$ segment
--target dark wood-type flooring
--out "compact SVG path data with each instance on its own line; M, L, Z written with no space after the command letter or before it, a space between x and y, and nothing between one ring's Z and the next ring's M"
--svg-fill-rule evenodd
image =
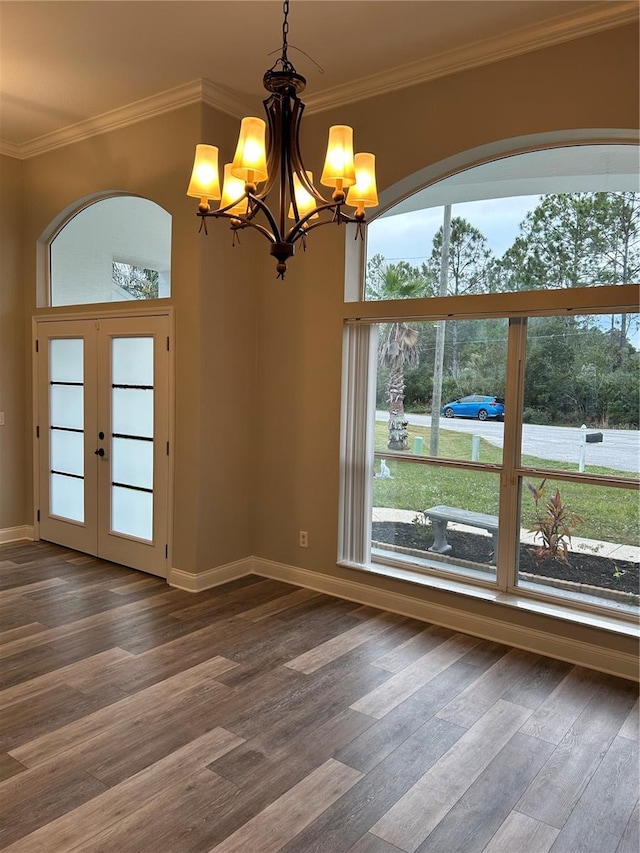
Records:
M468 850L489 853L639 853L637 684L271 580L250 577L195 595L172 589L161 580L44 543L23 542L0 546L0 849L17 853L108 853L398 853L461 853Z

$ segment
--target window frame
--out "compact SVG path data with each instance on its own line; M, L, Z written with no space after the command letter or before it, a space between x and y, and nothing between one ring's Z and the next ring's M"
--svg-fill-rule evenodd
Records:
M636 616L609 607L531 590L518 585L515 542L519 529L519 482L522 477L547 473L550 478L639 490L638 479L529 468L520 465L520 457L527 318L563 314L606 314L638 311L640 286L636 284L621 285L466 296L451 296L381 302L346 302L343 311L344 333L341 447L341 468L340 521L338 543L338 564L473 596L531 609L542 607L586 624L602 617L608 629L635 633ZM375 416L375 377L377 334L368 333L379 323L398 321L435 321L450 318L462 319L507 318L509 322L506 383L506 397L514 402L506 409L502 466L421 457L387 450L384 458L429 465L444 465L463 469L500 470L500 534L495 582L469 579L435 568L427 573L418 570L406 562L385 557L384 562L373 558L371 552L371 463L375 458L373 443L373 424Z
M173 257L173 217L169 210L152 198L127 191L110 191L95 193L77 200L62 211L53 219L38 240L36 247L36 308L61 310L77 308L89 308L93 306L125 306L134 301L142 305L153 305L160 300L167 301L171 300L171 272ZM57 303L54 298L53 263L53 247L56 240L71 223L97 205L114 200L132 200L145 202L161 211L169 217L169 269L163 269L158 263L142 261L137 257L133 260L119 251L111 253L111 262L118 261L137 266L146 262L146 268L155 270L165 279L163 283L166 290L167 282L169 292L150 299L133 298L129 300L78 301Z

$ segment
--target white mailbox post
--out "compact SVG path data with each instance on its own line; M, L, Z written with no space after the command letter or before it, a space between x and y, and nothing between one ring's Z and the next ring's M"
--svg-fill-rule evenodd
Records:
M584 472L585 468L586 456L586 431L587 429L586 424L583 423L581 427L580 447L579 462L579 471L580 473Z
M598 431L598 432L587 433L587 428L584 423L581 427L581 438L579 462L579 471L580 473L584 472L586 460L586 443L599 443L603 441L603 433Z

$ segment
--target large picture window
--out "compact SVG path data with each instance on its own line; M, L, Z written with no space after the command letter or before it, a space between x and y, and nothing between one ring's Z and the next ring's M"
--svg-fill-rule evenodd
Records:
M364 277L362 299L345 326L341 562L427 583L529 597L631 620L639 614L639 441L640 345L637 282L640 278L640 191L594 191L526 196L512 241L493 254L479 226L456 216L456 204L450 206L422 258L404 252L399 241L391 257L381 255L382 240L372 239ZM492 199L493 218L499 218L500 200Z
M433 376L439 374L428 345L423 348L424 362L414 355L405 377L396 376L385 358L391 324L361 323L348 326L346 336L369 339L370 346L348 347L345 352L358 353L359 369L370 377L352 385L356 393L346 394L343 433L350 433L347 465L354 467L346 481L352 493L363 497L343 501L344 527L350 531L341 557L349 562L409 569L422 576L466 578L469 582L629 615L638 614L640 561L638 483L640 452L637 427L639 352L630 342L623 363L611 352L610 315L573 316L573 333L552 362L562 375L555 377L550 365L538 365L539 329L558 328L566 318L562 315L509 321L503 318L455 321L466 342L465 371L444 395L437 411L427 405L433 398ZM567 347L580 354L579 367L590 377L592 373L579 327L594 347L590 357L603 366L596 396L584 387ZM449 362L450 321L412 322L406 317L392 325L413 331L412 340L444 323L445 367ZM368 424L356 436L348 415L360 411ZM618 312L613 323L633 329L638 315L626 312L623 320ZM484 392L497 388L501 393L456 394L475 386ZM487 327L496 333L484 356ZM488 365L493 385L484 385ZM534 378L542 368L544 381Z

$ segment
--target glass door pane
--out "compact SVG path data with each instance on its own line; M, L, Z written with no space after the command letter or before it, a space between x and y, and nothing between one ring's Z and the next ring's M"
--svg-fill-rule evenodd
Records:
M34 340L37 366L38 484L36 509L39 536L45 540L163 577L167 573L169 484L169 360L170 324L167 315L36 322Z
M81 337L49 340L49 508L51 514L72 521L85 522L84 494L84 342Z
M146 337L113 337L111 342L111 463L110 503L111 511L110 532L148 541L153 540L153 452L154 430L154 338Z

